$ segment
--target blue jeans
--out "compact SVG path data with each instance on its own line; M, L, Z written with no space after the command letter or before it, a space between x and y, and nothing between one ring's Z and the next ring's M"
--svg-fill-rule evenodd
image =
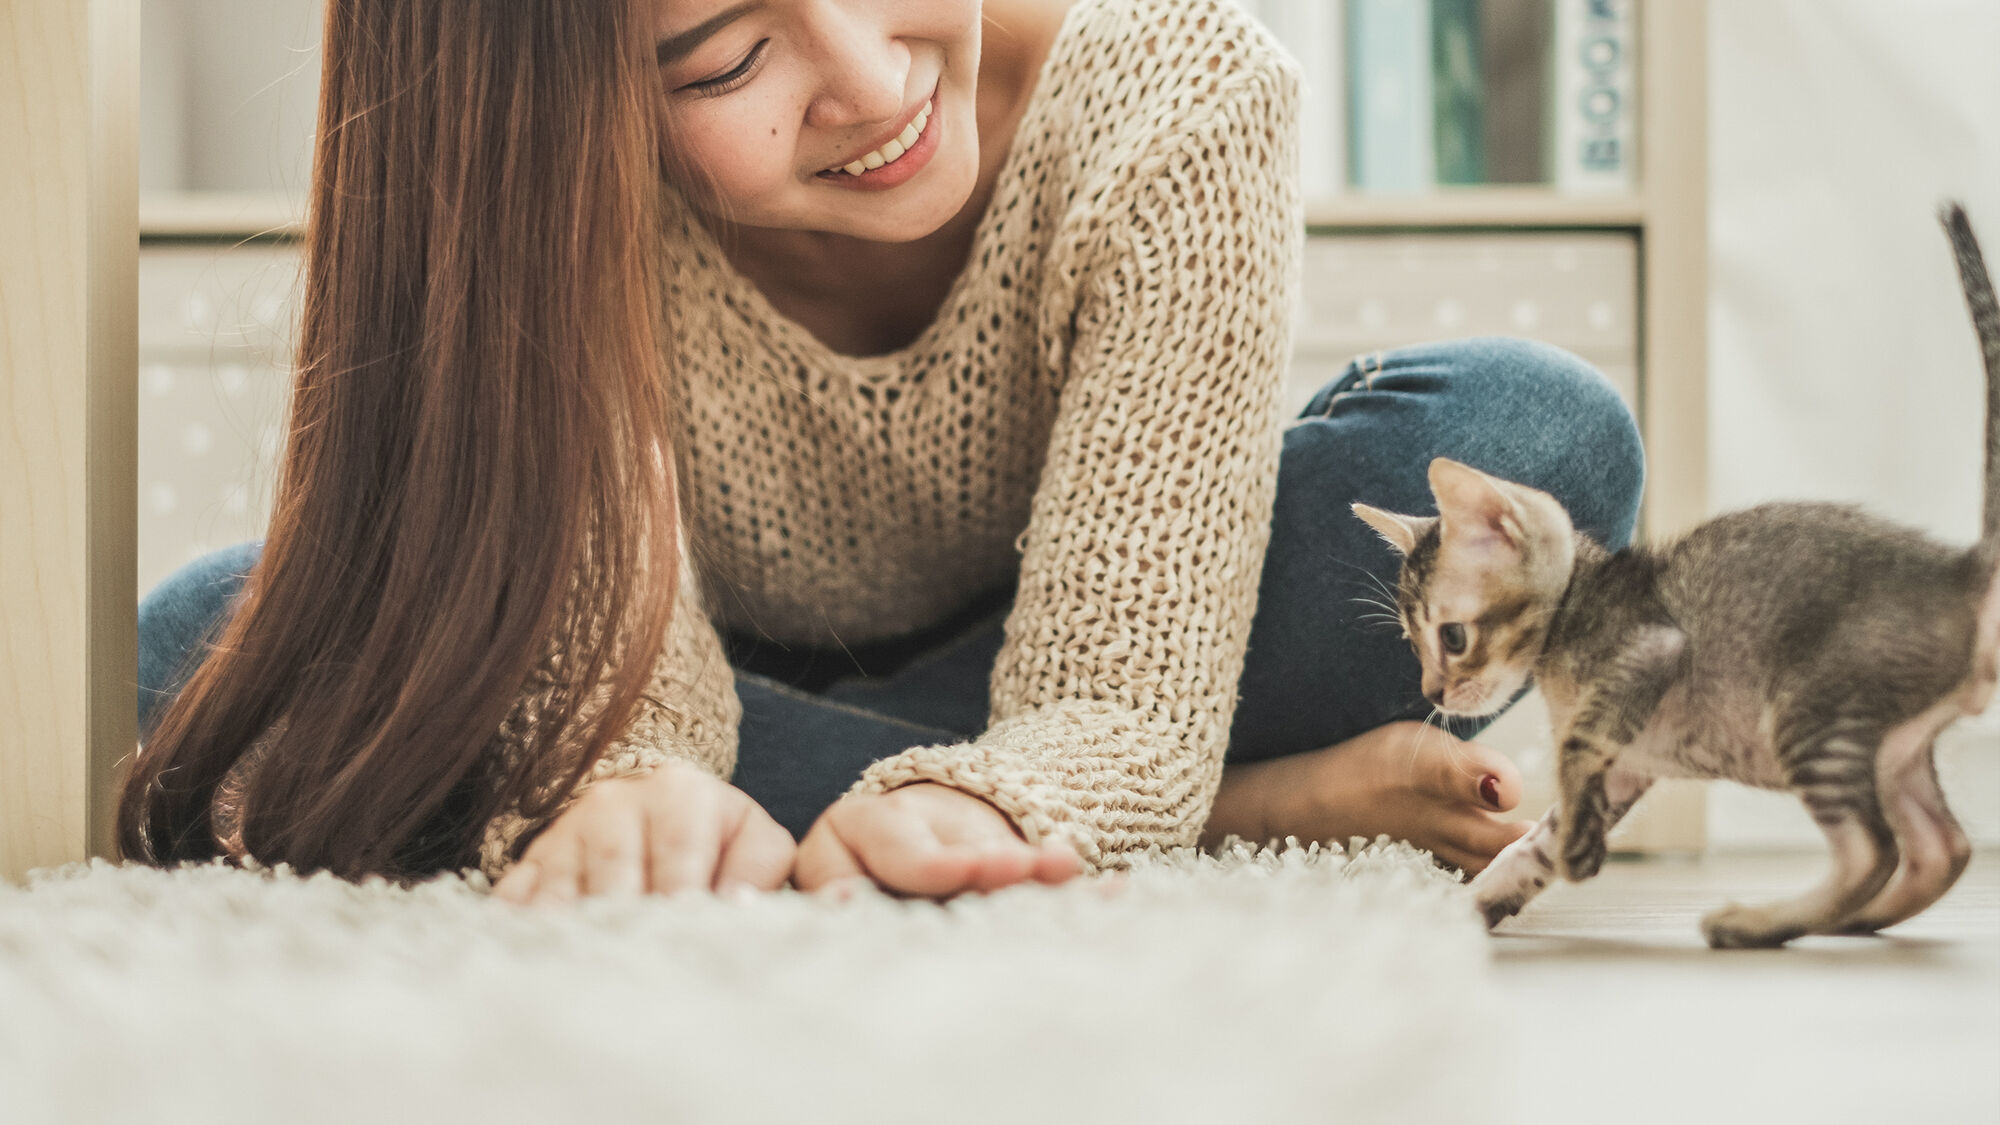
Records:
M1644 481L1640 437L1630 413L1604 376L1571 354L1545 345L1504 338L1479 338L1403 349L1359 358L1315 396L1284 436L1273 524L1228 753L1229 761L1262 760L1324 747L1392 721L1428 716L1416 657L1396 631L1363 622L1379 581L1393 589L1400 559L1348 509L1353 500L1407 514L1435 513L1425 471L1431 458L1444 455L1551 493L1567 507L1578 527L1614 549L1629 543ZM774 671L743 638L727 635L744 710L734 782L797 836L874 761L915 746L962 741L985 728L989 679L1007 610L1003 591L969 619L927 635L887 671L814 678ZM139 606L138 699L142 732L184 679L187 666L220 624L262 547L253 541L202 556L163 581ZM842 655L791 652L784 666L826 668ZM1454 732L1470 737L1481 724L1453 722Z

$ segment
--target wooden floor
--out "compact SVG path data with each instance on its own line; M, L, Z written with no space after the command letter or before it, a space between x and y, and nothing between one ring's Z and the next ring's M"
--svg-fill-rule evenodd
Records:
M1726 901L1758 902L1791 896L1819 879L1828 865L1824 855L1808 853L1613 862L1591 883L1555 887L1495 935L1493 967L1540 1069L1522 1076L1515 1103L1533 1108L1526 1120L1570 1122L1796 1122L2000 1123L2000 851L1981 851L1953 891L1933 909L1876 938L1805 938L1780 951L1710 951L1698 936L1698 917Z

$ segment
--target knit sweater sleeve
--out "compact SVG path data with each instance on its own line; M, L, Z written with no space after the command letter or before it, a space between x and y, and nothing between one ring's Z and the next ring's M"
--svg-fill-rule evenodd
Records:
M599 780L641 775L672 759L691 763L726 781L734 771L741 708L731 669L719 637L704 611L693 569L683 555L673 621L632 720L553 815L543 818L525 818L515 809L507 809L486 826L480 851L480 869L496 882L535 835ZM535 671L528 689L504 724L496 744L502 761L511 761L523 751L526 737L548 702L553 655Z
M1196 65L1179 115L1121 171L1084 226L1094 233L1076 262L1066 380L1030 515L1018 591L991 683L992 725L972 742L917 748L871 765L854 790L878 793L923 780L943 783L984 799L1012 818L1031 842L1060 834L1095 866L1120 866L1133 851L1197 843L1219 785L1274 503L1280 441L1277 412L1304 231L1296 177L1296 71L1283 60L1235 69Z

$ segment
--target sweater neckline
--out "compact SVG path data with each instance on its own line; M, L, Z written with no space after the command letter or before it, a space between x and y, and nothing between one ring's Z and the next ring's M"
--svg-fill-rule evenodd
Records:
M1025 157L1022 137L1042 125L1052 71L1064 53L1087 1L1070 5L1043 61L995 179L994 189L975 227L966 264L953 279L932 320L910 342L886 352L857 356L837 351L772 304L764 292L734 267L723 251L715 235L689 205L686 224L697 250L711 261L725 294L746 311L749 319L766 327L772 335L816 365L831 369L845 368L866 378L880 380L896 375L911 358L929 351L976 279L994 255L986 253L998 217L1010 210L1022 179L1020 164Z

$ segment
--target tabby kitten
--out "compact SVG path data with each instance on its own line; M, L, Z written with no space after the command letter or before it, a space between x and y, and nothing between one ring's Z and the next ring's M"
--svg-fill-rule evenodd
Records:
M2000 672L2000 308L1964 209L1952 203L1941 211L1983 353L1988 402L1982 539L1968 550L1949 547L1850 507L1815 503L1771 503L1709 521L1672 543L1611 553L1575 530L1565 510L1549 494L1440 458L1429 469L1439 517L1400 516L1358 504L1353 509L1403 554L1398 613L1422 663L1424 695L1448 715L1495 713L1533 674L1549 705L1558 736L1559 805L1472 881L1475 899L1489 926L1516 913L1558 873L1575 882L1596 874L1606 854L1606 832L1659 777L1723 778L1798 795L1830 841L1835 866L1826 882L1796 899L1760 906L1728 905L1703 918L1702 932L1712 947L1773 947L1805 934L1872 932L1908 919L1941 898L1969 863L1969 841L1943 801L1932 758L1933 740L1950 722L1988 706Z

